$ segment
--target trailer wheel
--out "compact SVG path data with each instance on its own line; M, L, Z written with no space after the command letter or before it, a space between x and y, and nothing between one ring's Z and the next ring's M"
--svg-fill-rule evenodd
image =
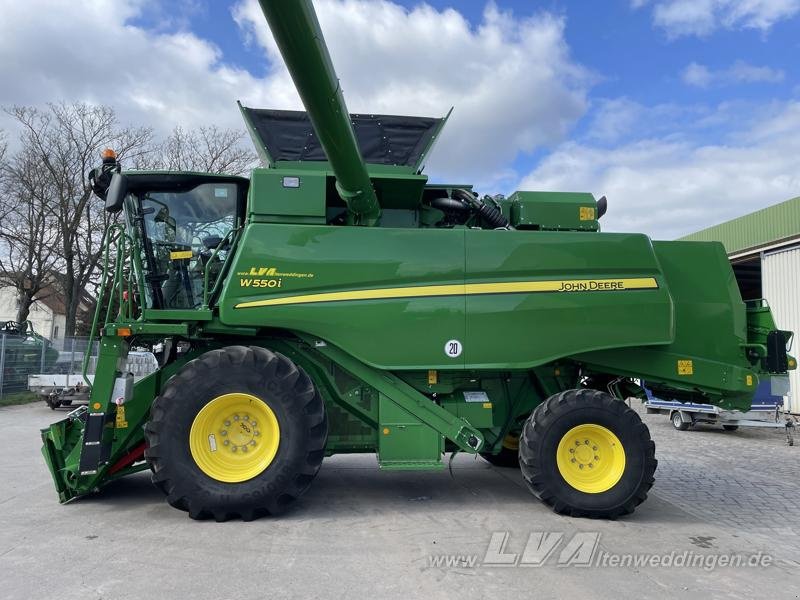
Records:
M519 449L520 464L525 481L532 493L558 513L576 517L607 518L612 519L632 512L645 498L654 481L653 475L656 469L655 448L647 428L636 413L623 402L602 391L583 389L566 391L555 395L537 407L525 423Z
M506 468L519 468L519 455L518 451L519 445L519 434L507 434L503 440L501 450L497 454L485 453L480 454L486 461L495 466Z
M44 396L45 403L48 405L51 410L55 410L61 406L61 402L59 401L57 396L48 394Z
M147 445L145 456L153 473L152 480L167 496L168 502L196 519L213 518L220 522L236 517L247 520L282 512L307 489L320 468L327 438L327 420L323 402L308 375L285 356L259 347L232 346L208 352L186 364L163 388L151 407L150 419L144 428Z
M691 423L687 423L683 421L682 417L679 411L672 411L672 414L670 418L673 426L676 430L683 431L687 431L690 427Z
M739 426L737 425L722 425L723 429L726 431L735 431L739 429Z

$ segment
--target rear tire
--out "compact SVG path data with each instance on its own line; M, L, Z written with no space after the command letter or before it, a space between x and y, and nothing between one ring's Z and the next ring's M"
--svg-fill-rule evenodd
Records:
M532 493L556 512L568 516L612 519L632 512L645 498L654 481L653 475L657 466L655 447L648 430L635 411L607 393L589 389L567 391L554 395L536 408L524 425L519 450L520 464L524 479Z
M691 423L684 422L679 411L673 411L673 412L670 418L673 426L676 430L685 431L689 429Z
M235 517L247 520L282 512L308 488L321 466L327 437L327 420L323 402L306 373L283 355L258 347L231 346L208 352L184 365L167 383L153 403L149 421L144 428L147 445L145 456L153 473L152 480L166 495L171 506L187 511L193 519L213 518L221 522ZM259 416L260 425L245 430L253 436L244 443L234 437L245 435L236 428L249 419L254 426L257 418L252 415L267 415L269 419ZM226 415L224 426L204 416L210 412ZM243 460L248 451L243 470L236 460ZM230 422L230 432L222 432ZM197 448L207 439L206 447Z

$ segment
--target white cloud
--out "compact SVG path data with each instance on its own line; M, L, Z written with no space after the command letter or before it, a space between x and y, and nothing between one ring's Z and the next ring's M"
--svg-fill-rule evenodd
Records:
M436 176L486 182L518 178L508 167L518 154L561 142L586 109L586 94L593 77L571 59L564 37L564 21L546 12L519 18L488 4L481 22L473 27L456 9L437 10L423 3L409 10L385 0L319 0L315 2L351 111L444 115L452 104L456 108L427 170ZM131 20L145 12L166 10L160 0L30 0L23 3L3 1L0 39L0 105L80 100L114 105L124 122L153 125L158 131L213 122L224 127L241 127L236 99L255 107L302 108L255 1L245 0L234 9L239 24L265 47L266 73L257 75L232 65L213 43L188 31L159 28L156 32L132 25Z
M215 122L222 126L242 126L234 104L237 97L251 98L256 102L265 98L272 88L271 82L257 79L247 72L225 64L219 50L214 44L185 31L170 34L149 32L129 24L130 20L151 8L152 0L101 0L74 2L55 0L35 0L25 3L5 2L2 10L4 19L0 20L0 81L6 82L0 91L0 105L19 104L41 105L51 101L81 101L114 105L123 121L151 125L162 132L177 124L188 125Z
M737 61L728 68L714 71L704 65L693 62L688 65L682 73L682 78L685 83L692 86L705 88L712 86L720 86L745 83L781 83L785 78L784 71L766 66L756 66L743 61Z
M711 72L706 66L693 62L692 61L684 70L682 74L682 79L686 84L698 87L708 87L713 79Z
M453 117L427 169L436 177L478 182L486 192L513 188L520 176L510 168L518 154L552 146L556 148L520 186L530 189L585 190L610 196L610 210L605 225L614 229L647 230L668 238L800 193L800 103L769 107L774 114L753 118L753 106L723 105L715 111L666 104L647 108L623 97L599 100L583 139L564 143L575 122L585 114L593 76L570 58L562 19L545 12L519 20L489 4L480 23L474 27L453 9L440 11L423 4L409 10L384 0L319 0L316 5L351 111L442 115L455 104ZM176 124L187 126L213 122L224 127L241 127L235 99L255 107L300 108L299 100L275 49L256 2L247 0L236 7L236 19L265 53L266 73L257 75L232 65L214 44L190 32L172 28L149 31L130 23L144 11L163 9L157 0L30 0L24 3L4 1L0 36L0 105L81 100L115 105L124 122L152 125L162 133ZM701 129L703 134L732 131L721 144L703 146L692 139ZM737 68L738 79L763 77L763 72ZM717 71L707 70L713 84Z
M611 145L616 144L633 136L640 138L647 136L662 135L666 136L679 129L683 123L691 119L694 123L698 118L707 116L702 107L664 103L646 107L624 96L620 97L600 99L593 102L593 109L589 118L584 138L590 142Z
M688 35L705 36L718 29L754 29L766 32L778 22L794 17L800 10L800 0L660 0L653 5L653 20L656 25L664 29L669 37L676 37ZM648 3L647 0L633 0L632 7L639 8Z
M439 116L456 107L427 169L441 177L481 179L486 183L509 178L507 166L520 153L561 141L586 108L586 92L592 77L571 59L564 38L564 21L545 12L524 19L499 10L491 3L486 7L481 23L474 27L454 9L439 11L423 3L410 10L383 0L327 0L314 3L351 112L378 112ZM277 68L273 78L289 81L257 2L246 0L234 11L238 22L255 36ZM299 106L298 100L288 101L291 106Z
M723 105L719 111L733 132L720 144L701 144L694 142L691 134L643 138L609 149L587 143L568 142L559 147L521 182L521 189L591 191L597 196L605 194L609 200L609 212L603 219L604 229L612 231L643 231L659 238L673 238L746 213L800 194L800 101L765 106L759 116L747 121L737 120L738 111ZM640 107L643 122L654 117L646 108Z
M588 129L587 137L592 140L611 143L616 141L630 132L631 128L640 121L641 105L625 97L606 99L599 101Z

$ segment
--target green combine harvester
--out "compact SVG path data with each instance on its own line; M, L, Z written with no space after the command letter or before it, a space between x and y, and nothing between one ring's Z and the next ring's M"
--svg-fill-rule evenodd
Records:
M641 234L599 232L606 203L586 193L516 192L507 198L480 196L470 186L430 184L421 170L447 119L348 113L311 0L260 3L307 111L240 109L265 164L248 178L189 172L124 172L110 151L89 178L108 211L123 214L107 231L101 297L112 300L96 314L93 332L102 342L89 405L42 431L43 452L62 503L88 494L116 479L147 468L170 504L196 518L251 519L285 510L310 486L326 455L375 452L381 470L443 469L445 453L477 453L494 465L519 467L533 495L563 515L611 518L630 513L648 494L657 464L648 429L624 400L643 396L642 379L661 398L747 410L759 380L784 377L796 361L786 353L792 334L777 329L765 304L745 307L721 243L656 242ZM131 346L160 347L160 370L136 382L118 368Z

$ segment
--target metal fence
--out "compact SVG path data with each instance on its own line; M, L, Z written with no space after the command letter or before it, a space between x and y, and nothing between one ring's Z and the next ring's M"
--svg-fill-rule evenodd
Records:
M83 363L87 361L86 377L92 382L96 370L99 346L98 340L91 341L85 337L67 338L53 342L34 334L0 332L0 400L14 394L24 395L29 398L31 394L38 395L52 406L71 405L73 400L82 401L87 399L89 387L83 376ZM158 368L157 359L153 353L142 348L133 348L121 366L122 372L134 374L134 381L153 372Z
M99 346L97 341L90 343L88 338L76 337L59 340L55 343L35 335L8 333L1 333L0 338L0 398L13 394L31 393L31 385L60 387L81 385L85 383L82 376L83 362L88 354L88 374L94 374Z

